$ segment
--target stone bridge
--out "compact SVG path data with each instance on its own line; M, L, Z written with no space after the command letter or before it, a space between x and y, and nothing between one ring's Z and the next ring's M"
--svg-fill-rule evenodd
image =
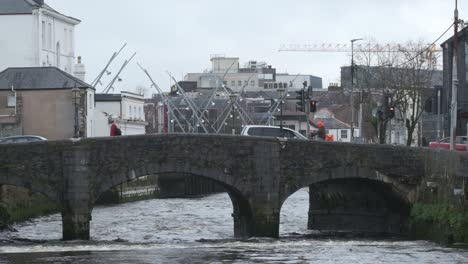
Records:
M91 214L94 204L101 194L113 187L143 176L165 173L184 173L208 178L224 186L232 200L235 237L279 237L280 211L283 203L290 195L304 187L310 187L310 200L318 204L311 207L309 214L309 227L319 226L330 220L319 216L324 209L330 213L330 201L342 201L342 208L348 208L356 205L352 198L363 199L355 195L370 190L375 196L381 196L382 202L377 202L367 197L364 202L369 209L369 203L375 203L374 208L386 208L398 217L400 205L411 204L424 177L468 177L468 155L463 153L381 145L365 145L351 144L221 135L202 135L170 134L88 139L76 141L55 141L8 145L0 145L0 185L20 186L44 195L61 205L63 240L89 239ZM336 198L332 192L324 193L323 188L335 189Z

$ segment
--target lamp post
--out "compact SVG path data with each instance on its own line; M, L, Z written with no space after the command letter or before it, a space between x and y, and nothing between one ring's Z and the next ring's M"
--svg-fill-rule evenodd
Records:
M231 109L232 115L232 135L234 135L236 134L235 123L235 103L237 99L237 95L233 94L230 94L229 97L231 103L232 111Z
M280 88L278 89L277 90L278 95L280 102L280 128L282 131L283 127L283 99L285 91L285 89L284 88Z
M351 142L354 142L354 42L359 41L364 39L360 38L358 39L352 39L351 42Z
M78 116L78 106L80 98L80 89L76 87L75 87L70 91L72 91L74 107L74 137L77 138L79 137L79 133Z

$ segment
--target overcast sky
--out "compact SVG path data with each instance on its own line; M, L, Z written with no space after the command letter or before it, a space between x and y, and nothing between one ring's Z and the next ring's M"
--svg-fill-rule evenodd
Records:
M76 28L76 54L82 56L87 69L87 81L91 82L103 68L111 55L125 43L129 43L122 55L113 65L112 73L116 72L125 59L137 51L137 56L121 75L123 81L115 85L116 89L132 91L140 84L150 88L150 83L137 66L137 61L147 68L161 88L168 90L170 80L165 71L172 72L179 81L185 73L200 72L210 67L210 54L221 54L240 58L241 65L250 60L265 61L282 72L310 74L322 77L324 86L331 82L339 82L340 66L350 65L350 55L343 53L304 53L278 52L279 47L284 44L349 43L350 39L357 38L373 39L382 43L404 43L410 40L424 40L429 43L436 39L452 22L453 18L454 1L448 0L319 0L163 0L45 0L49 4L58 11L83 21ZM459 0L460 16L466 20L468 9L468 0Z

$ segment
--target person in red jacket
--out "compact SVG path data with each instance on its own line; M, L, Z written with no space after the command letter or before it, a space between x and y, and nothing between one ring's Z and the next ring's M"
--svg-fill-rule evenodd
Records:
M110 123L111 123L110 130L110 136L119 136L121 135L121 131L118 127L114 120L113 119L109 119Z

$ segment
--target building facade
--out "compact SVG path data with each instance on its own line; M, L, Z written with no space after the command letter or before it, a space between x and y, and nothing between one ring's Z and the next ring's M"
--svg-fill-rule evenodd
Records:
M188 73L184 78L185 81L192 82L197 82L197 87L203 89L210 89L224 84L228 88L237 93L245 91L274 90L280 88L286 88L291 86L297 88L302 87L302 84L305 80L315 88L322 88L322 79L318 77L310 75L290 75L286 73L281 74L277 74L276 69L264 62L252 61L247 62L243 67L240 67L239 58L233 57L227 57L216 55L211 58L211 69L207 70L202 73Z
M51 140L68 139L74 137L85 137L92 136L94 101L94 88L80 80L54 67L32 67L30 68L9 68L0 73L0 136L23 135L39 135Z
M457 91L458 116L457 121L457 135L467 135L468 113L468 27L464 27L458 34L458 54L457 77L459 83ZM454 73L453 69L454 61L454 37L452 37L440 45L443 49L443 91L444 99L442 105L443 113L446 113L446 124L445 129L446 135L450 135L450 119L452 91L452 84Z
M94 137L104 137L110 135L110 120L114 120L122 132L122 135L138 135L145 134L146 120L144 111L145 101L143 96L129 92L122 92L119 94L97 94L95 99L96 107L94 113L96 122L94 132Z
M80 20L60 13L49 6L42 0L2 0L0 3L0 35L9 41L0 41L0 71L10 67L30 67L51 66L59 68L67 73L72 74L75 60L75 26L79 24Z

